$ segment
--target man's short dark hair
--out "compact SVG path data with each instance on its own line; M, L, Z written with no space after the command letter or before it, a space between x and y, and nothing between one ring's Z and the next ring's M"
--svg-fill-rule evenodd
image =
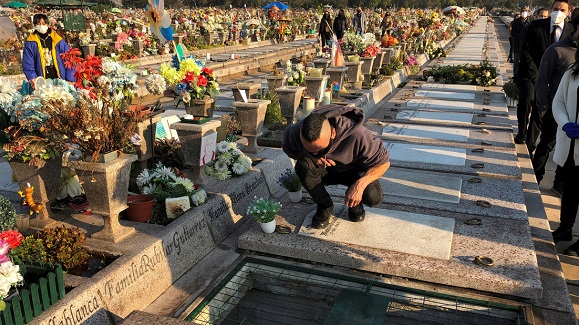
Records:
M548 13L549 9L542 7L538 9L537 9L534 14L538 16L540 12L545 11L547 11Z
M555 3L558 2L567 3L570 7L569 1L567 0L554 0L552 3L551 7L550 8L552 9Z
M302 123L301 130L301 136L308 142L312 142L319 139L324 121L328 121L324 114L312 113L305 118Z
M37 25L39 24L41 19L43 19L46 25L47 24L49 23L48 17L46 14L38 13L33 16L33 25Z

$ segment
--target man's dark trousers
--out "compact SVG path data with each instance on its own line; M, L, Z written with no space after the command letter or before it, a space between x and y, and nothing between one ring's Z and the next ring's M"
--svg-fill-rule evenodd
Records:
M327 209L333 206L331 197L324 187L328 185L343 185L349 187L357 181L361 176L358 171L354 169L346 172L335 172L333 167L328 167L318 166L312 158L308 157L303 157L296 160L295 170L303 186L311 196L314 202L322 209ZM383 194L379 181L377 180L368 185L364 191L362 198L362 203L370 207L375 206L382 202Z
M522 78L517 81L517 86L519 93L517 109L518 132L517 135L519 137L524 141L527 136L527 130L529 122L529 115L534 102L534 92L535 94L534 82L531 80L526 78Z
M541 130L540 139L535 151L532 161L534 172L538 182L541 182L545 173L545 167L549 158L549 154L553 149L555 145L558 126L553 116L552 110L549 108L541 118ZM561 168L557 166L554 183L560 183L563 182Z

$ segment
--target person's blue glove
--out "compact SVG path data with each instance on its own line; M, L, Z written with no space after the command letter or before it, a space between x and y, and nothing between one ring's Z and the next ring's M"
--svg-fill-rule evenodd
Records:
M562 129L570 139L578 139L579 137L579 124L570 122L569 122L565 124Z

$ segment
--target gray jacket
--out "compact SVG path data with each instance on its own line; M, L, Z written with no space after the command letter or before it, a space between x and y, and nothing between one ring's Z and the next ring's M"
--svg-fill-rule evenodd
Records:
M544 113L551 108L553 99L556 93L563 74L568 70L569 66L575 62L575 54L577 47L576 43L572 39L571 34L567 37L562 39L548 47L541 60L538 76L535 87L537 106L540 112Z
M363 11L359 17L357 13L355 13L353 19L353 23L352 23L354 30L355 33L359 27L364 34L366 31L366 16L364 12Z

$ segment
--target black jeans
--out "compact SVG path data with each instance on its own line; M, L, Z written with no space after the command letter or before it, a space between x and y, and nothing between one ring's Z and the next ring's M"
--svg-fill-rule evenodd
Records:
M555 121L551 108L543 116L541 122L541 134L532 160L534 172L538 182L540 183L545 173L545 169L549 156L555 145L556 141L556 135L558 127L557 122ZM558 166L556 171L554 183L562 182L561 172L561 168Z
M569 155L563 167L563 174L565 178L563 184L561 198L560 221L560 228L567 230L572 230L578 210L579 204L579 186L577 186L579 179L579 166L575 166L575 162L573 157L575 140L572 140Z
M320 209L328 209L333 206L332 198L324 187L328 185L343 185L349 187L357 181L361 176L358 171L354 170L343 172L335 172L333 167L326 167L318 166L311 157L303 157L296 160L295 170L302 184L311 196ZM382 202L383 194L380 183L376 180L368 185L363 192L362 200L362 204L372 207L377 205Z
M329 46L328 45L328 41L330 41L332 40L332 36L331 32L322 32L321 34L320 32L321 40L321 47Z

